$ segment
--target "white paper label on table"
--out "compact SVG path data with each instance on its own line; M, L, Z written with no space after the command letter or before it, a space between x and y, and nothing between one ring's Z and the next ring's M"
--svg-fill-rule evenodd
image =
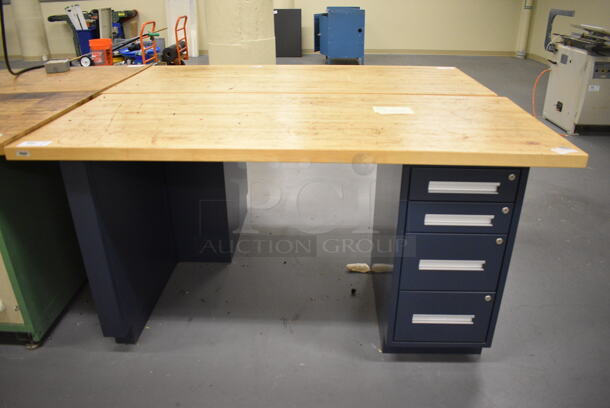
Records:
M17 145L17 147L38 147L47 146L51 144L53 142L51 141L25 141Z
M374 112L384 115L401 114L414 114L414 112L410 107L404 106L376 106L374 107L373 108Z
M588 86L588 91L591 92L599 92L600 90L600 85L592 84Z
M576 150L571 148L561 147L554 147L556 148L551 148L552 151L556 153L561 154L575 153L578 151Z

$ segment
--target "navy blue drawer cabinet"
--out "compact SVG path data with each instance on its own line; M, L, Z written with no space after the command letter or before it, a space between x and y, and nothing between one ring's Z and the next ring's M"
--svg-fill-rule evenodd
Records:
M384 352L437 352L480 353L483 347L490 347L500 306L524 195L528 172L528 168L500 168L378 165L374 221L374 247L372 263L390 265L390 273L375 273L373 279L383 348Z

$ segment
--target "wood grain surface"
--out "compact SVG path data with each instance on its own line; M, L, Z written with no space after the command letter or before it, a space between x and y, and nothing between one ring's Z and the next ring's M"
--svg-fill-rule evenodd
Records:
M37 160L198 161L299 162L372 163L547 167L585 167L588 155L544 125L506 98L491 96L467 97L463 96L350 94L183 93L179 94L157 94L146 97L140 94L104 94L35 131L5 149L8 159ZM375 111L375 107L388 108L404 113L396 114L382 114ZM23 147L22 142L44 142L46 146Z
M4 150L4 146L14 140L30 132L59 117L66 112L86 102L92 98L91 92L47 92L40 93L0 94L0 155L2 155Z
M304 65L226 66L193 65L189 66L155 66L140 74L106 91L106 93L199 93L220 92L243 93L295 93L326 94L333 93L412 94L463 95L496 95L492 91L458 69L453 67L395 66Z
M14 140L47 123L78 106L88 101L105 89L116 83L128 78L147 68L142 66L127 67L102 66L86 68L72 67L69 72L54 74L47 74L44 69L28 72L16 77L9 74L5 71L0 72L0 155L4 155L4 146Z
M77 92L90 91L97 92L105 89L147 68L147 66L135 66L94 66L86 68L80 67L73 67L68 71L63 73L47 74L44 69L40 69L28 72L17 77L10 75L6 70L0 71L0 94L13 93L56 92Z

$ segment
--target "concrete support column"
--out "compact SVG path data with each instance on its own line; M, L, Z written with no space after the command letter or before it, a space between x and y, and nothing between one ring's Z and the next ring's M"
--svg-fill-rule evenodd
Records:
M39 0L14 0L11 3L21 50L22 57L26 60L34 61L35 60L47 60L49 55L49 51L46 33L40 4Z
M525 58L527 51L527 45L529 34L531 15L532 10L534 6L534 0L522 0L523 3L522 6L517 36L516 51L516 57L521 58Z
M275 9L288 9L295 8L295 1L293 0L273 0L273 5Z
M210 64L220 65L235 64L253 65L266 64L276 64L273 10L273 0L206 0L204 4L207 26L209 57Z

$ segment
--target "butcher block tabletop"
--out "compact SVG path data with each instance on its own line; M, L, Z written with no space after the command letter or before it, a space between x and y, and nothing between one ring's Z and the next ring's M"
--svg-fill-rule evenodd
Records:
M317 65L278 65L254 66L250 65L230 66L212 65L193 65L191 66L156 66L123 83L109 89L106 93L200 93L204 92L265 93L352 94L417 94L490 96L496 94L455 67L397 66Z
M234 93L179 92L149 93L144 86L139 93L105 93L27 135L6 148L7 158L15 160L197 161L373 163L545 167L585 167L588 155L503 96L422 95L321 93ZM191 70L171 66L177 76L190 74ZM158 89L156 82L149 82L151 88ZM146 71L129 81L138 80Z
M124 67L101 66L85 68L75 67L64 73L49 74L43 69L27 72L17 77L11 75L6 71L0 71L0 154L1 156L5 145L56 118L76 107L88 101L105 89L147 68L142 66Z

